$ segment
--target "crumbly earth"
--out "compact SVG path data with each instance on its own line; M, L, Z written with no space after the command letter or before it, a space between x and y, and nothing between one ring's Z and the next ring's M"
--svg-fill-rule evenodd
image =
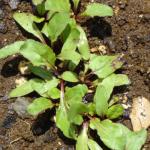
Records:
M113 17L107 18L98 18L88 19L83 21L79 20L85 29L87 33L90 45L90 48L98 49L100 46L104 46L105 50L100 49L99 53L114 54L124 54L125 66L119 71L128 75L131 81L131 85L126 88L122 89L116 89L115 93L126 94L128 100L132 103L132 99L139 96L143 96L150 100L150 26L149 28L150 20L150 0L91 0L92 1L108 4L113 7L115 13ZM39 150L43 149L46 150L74 150L74 142L69 141L63 137L61 133L55 128L55 125L45 118L50 115L51 112L47 112L42 116L38 117L36 121L33 119L22 119L18 117L11 109L11 104L14 100L6 98L9 92L15 85L15 79L20 77L17 67L19 62L22 58L14 57L10 57L4 60L0 60L0 132L0 149L26 150L30 150L34 149ZM7 0L0 0L0 10L2 9L3 11L3 15L0 11L0 24L2 23L0 31L0 48L10 43L27 38L32 37L27 34L18 27L12 18L12 15L15 10L12 10L7 4ZM32 9L30 3L27 1L23 1L18 5L18 9L15 11L31 12ZM150 132L148 128L148 138L146 143L143 148L145 150L150 150ZM84 7L90 0L81 0L81 5L84 10ZM131 127L130 119L129 121L128 119L123 122L129 127ZM43 128L44 125L47 124L47 126Z

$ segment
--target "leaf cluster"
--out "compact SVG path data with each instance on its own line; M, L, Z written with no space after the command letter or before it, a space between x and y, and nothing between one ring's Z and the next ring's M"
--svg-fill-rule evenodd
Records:
M11 91L10 98L24 96L35 91L39 95L28 107L28 111L31 115L36 116L47 109L55 108L56 112L55 117L56 126L61 130L66 137L73 139L77 141L76 148L78 150L101 150L102 148L94 140L90 134L89 130L96 130L102 142L111 149L120 150L138 150L144 144L146 137L146 132L144 129L138 132L133 132L120 124L109 121L120 117L123 113L123 107L119 104L114 103L110 101L112 92L115 87L130 84L130 82L127 76L123 74L117 74L114 72L124 64L119 55L113 56L103 56L90 53L88 41L85 32L81 26L76 22L76 18L100 16L98 17L113 16L113 11L109 6L97 3L92 3L87 6L84 12L78 12L80 0L72 0L73 7L72 8L69 0L33 0L33 2L36 7L40 17L27 13L21 13L15 12L14 17L15 21L24 29L31 34L32 34L39 40L28 39L24 41L18 41L5 47L0 50L0 58L4 58L17 53L21 55L29 61L28 68L34 77ZM92 94L94 98L90 98L90 101L87 100L88 94ZM62 45L61 48L54 48L58 44ZM134 143L135 140L139 142Z

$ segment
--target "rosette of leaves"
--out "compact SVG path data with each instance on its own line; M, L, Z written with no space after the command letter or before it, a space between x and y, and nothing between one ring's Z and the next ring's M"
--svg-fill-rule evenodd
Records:
M27 13L15 13L14 18L17 23L28 32L36 37L37 41L30 39L23 41L18 41L5 47L0 49L0 58L5 58L11 55L18 54L22 55L29 63L28 67L31 73L34 74L34 78L32 78L10 92L10 98L24 96L35 91L39 95L28 107L28 111L30 114L35 116L47 109L56 109L55 120L57 126L63 133L67 137L77 141L76 146L76 150L102 150L100 146L90 134L90 130L96 130L100 139L108 148L118 150L139 150L146 140L146 130L144 129L138 132L133 132L121 124L110 121L117 118L123 114L123 107L119 104L110 101L113 90L116 86L128 85L130 82L127 76L123 74L117 74L114 72L124 64L120 56L103 56L90 53L87 37L82 27L76 23L76 17L92 17L97 16L104 17L113 15L112 9L107 5L96 3L92 3L87 6L84 12L77 13L80 0L72 0L72 8L69 0L33 0L33 2L36 7L40 17ZM89 94L94 96L87 99ZM63 46L55 46L59 44Z

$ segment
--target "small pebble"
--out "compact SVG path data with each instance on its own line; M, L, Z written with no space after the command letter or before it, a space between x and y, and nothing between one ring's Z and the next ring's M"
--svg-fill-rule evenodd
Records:
M19 117L24 118L28 118L29 116L28 111L27 113L27 108L30 103L29 103L28 99L23 97L20 97L16 99L16 100L12 105L12 107L16 113L17 113Z
M0 7L0 19L1 21L4 17L4 13L2 9Z
M20 0L9 0L9 2L8 3L12 10L13 10L17 9L20 2Z
M4 33L3 34L7 32L7 27L4 22L0 22L0 33Z

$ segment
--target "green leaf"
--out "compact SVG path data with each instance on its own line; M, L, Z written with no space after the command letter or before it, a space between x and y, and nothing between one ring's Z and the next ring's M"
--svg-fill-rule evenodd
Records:
M117 86L125 85L130 84L130 82L127 76L122 74L113 74L111 75L106 78L100 83L99 84L96 90L95 96L94 97L94 101L96 105L96 111L98 115L105 115L108 109L108 101L112 92L114 87Z
M49 20L53 17L55 13L56 13L58 12L48 11L46 18L48 20Z
M87 6L86 10L80 15L93 17L96 16L102 17L109 16L113 16L113 12L112 8L107 5L103 4L96 3L92 3L88 5Z
M48 80L52 79L52 72L48 71L45 69L41 67L37 66L29 65L29 68L32 73L42 78L43 79Z
M77 10L78 8L78 7L80 0L73 0L74 5L74 9Z
M83 97L88 91L88 89L86 85L82 84L78 84L78 85L71 88L66 88L65 97L65 101L66 99L67 103L71 104L73 102L77 102L77 101L81 102Z
M32 1L34 5L38 5L42 3L44 0L32 0Z
M11 55L13 55L17 53L19 53L20 48L24 43L24 41L19 41L17 42L16 42L12 44L6 46L0 49L0 59L3 58L5 58Z
M48 23L46 22L43 27L41 31L46 37L49 37L48 30Z
M141 150L142 144L143 146L146 141L147 135L147 131L144 129L141 130L137 132L129 132L127 136L126 148L124 149L129 150Z
M46 10L50 10L56 12L69 12L70 10L70 4L69 0L46 0L45 5Z
M87 105L81 102L77 101L78 102L72 102L70 105L68 113L68 118L70 122L78 125L81 125L83 121L82 114L86 113L87 111L88 113L88 109Z
M45 25L42 31L43 31L43 34L44 32L46 36L51 39L52 43L56 41L58 37L63 31L66 27L70 20L70 18L69 14L64 12L64 13L62 12L60 13L56 13L52 18L47 25Z
M93 54L92 53L91 58L89 63L89 67L93 72L95 74L100 78L105 78L109 75L111 74L122 66L123 63L118 56L100 56Z
M17 23L28 32L31 33L42 41L43 41L43 37L41 33L37 27L35 23L40 23L44 21L44 18L39 18L29 13L14 13L14 14L13 16Z
M53 99L57 99L60 98L60 90L57 88L53 88L49 90L47 94L49 96Z
M62 79L66 81L73 82L78 82L79 81L77 76L74 72L68 71L67 71L63 72L63 74L61 76Z
M111 106L107 111L106 115L107 117L107 118L111 119L115 119L121 116L122 114L123 116L124 109L122 105L118 104Z
M90 139L88 139L88 146L90 150L103 150L94 140Z
M90 51L87 38L85 33L81 26L77 26L78 31L79 29L80 35L80 39L78 44L78 48L80 53L83 58L83 59L88 60L90 57Z
M28 106L27 110L28 112L28 113L34 116L39 114L41 112L49 108L50 110L53 106L52 102L48 99L41 97L36 99Z
M52 78L54 79L44 82L43 80L39 79L33 79L31 80L32 88L39 94L44 97L47 97L47 92L52 89L56 87L57 87L57 86L59 82L59 80L55 78Z
M95 103L89 103L87 104L88 110L88 112L92 117L95 113L96 115L96 107Z
M40 15L44 15L46 12L45 7L45 3L44 2L40 4L39 4L36 6L38 14Z
M70 122L68 119L68 110L67 105L64 99L61 99L60 102L59 108L57 109L56 114L56 126L62 131L65 136L69 138L76 139L76 130L75 126L71 123Z
M34 90L31 85L31 83L32 82L28 81L23 84L12 90L9 95L10 98L14 97L18 97L26 95L34 91Z
M81 58L80 54L76 52L76 50L79 39L80 34L78 30L74 28L71 30L71 32L68 37L62 48L61 52L58 56L59 59L64 60L70 60L76 65L78 65Z
M105 120L100 122L100 120L96 118L92 120L91 120L90 124L90 128L93 129L97 130L97 132L101 139L104 143L105 145L111 149L120 150L125 150L123 149L130 150L140 150L142 146L146 140L146 135L147 137L146 130L144 129L140 130L142 131L137 132L133 132L131 131L127 128L121 124L117 123L113 123L109 120ZM135 142L136 141L138 142Z
M78 136L76 146L76 150L89 150L88 147L88 138L87 131L88 133L88 128L87 124L84 124L83 127L81 134Z
M56 59L55 54L52 50L51 48L46 45L36 41L32 40L27 40L21 48L20 53L34 65L37 66L45 65L49 67L53 67Z
M107 146L111 149L120 150L124 150L125 148L126 140L126 136L123 131L125 127L124 128L121 124L117 124L110 122L112 121L106 120L105 120L101 122L100 121L99 119L93 119L92 121L91 119L90 126L91 128L97 130L97 132L101 139L104 143Z

